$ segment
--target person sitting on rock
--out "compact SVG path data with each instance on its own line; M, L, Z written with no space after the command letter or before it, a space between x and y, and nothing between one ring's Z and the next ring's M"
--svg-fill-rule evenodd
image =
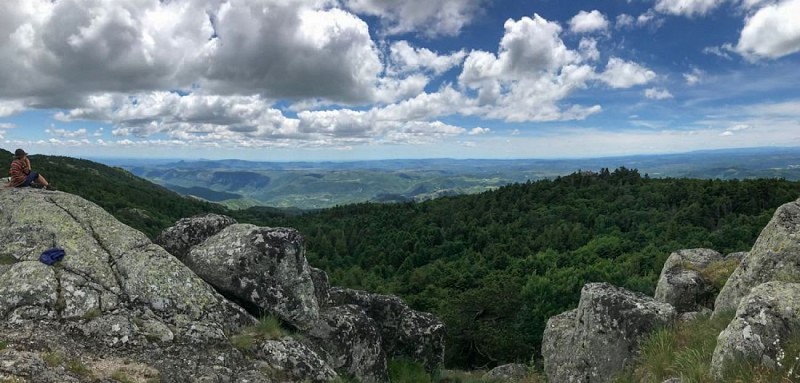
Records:
M37 172L32 171L31 164L26 152L22 149L16 149L15 154L15 158L12 162L9 171L10 179L8 187L15 187L34 186L34 184L43 186L46 190L56 190L47 181L46 179Z

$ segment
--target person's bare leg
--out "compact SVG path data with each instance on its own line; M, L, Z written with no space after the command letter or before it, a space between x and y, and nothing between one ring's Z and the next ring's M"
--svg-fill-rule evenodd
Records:
M36 182L46 187L46 186L50 185L49 184L43 176L39 175L37 176Z

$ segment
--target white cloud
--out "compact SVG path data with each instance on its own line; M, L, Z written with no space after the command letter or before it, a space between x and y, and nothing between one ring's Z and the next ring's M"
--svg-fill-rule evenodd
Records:
M720 136L730 136L734 135L734 133L730 131L726 131L722 133L721 132Z
M727 52L735 51L732 45L728 43L721 46L715 46L705 47L701 53L714 55L723 58L731 60L731 55Z
M569 49L561 39L562 27L557 23L549 21L536 14L531 18L525 17L519 20L508 20L505 24L505 34L501 40L498 54L481 51L473 51L468 55L458 81L462 87L476 92L475 104L461 109L462 114L484 116L488 118L519 122L528 121L546 121L580 119L601 111L599 106L560 105L562 101L575 91L586 87L595 76L594 68L581 63L595 56L596 45L589 40L584 40L582 52Z
M608 30L609 22L605 15L597 10L592 10L591 12L581 11L569 21L570 30L574 33L587 33L599 31L603 31Z
M430 71L437 75L447 71L461 64L466 56L466 52L463 50L446 55L440 55L426 48L413 48L407 41L403 40L393 43L390 48L389 55L390 64L388 69L390 73L404 73L413 72L421 70Z
M482 135L487 134L491 132L491 129L488 128L476 127L472 129L471 129L468 134L471 135Z
M12 123L0 123L0 129L4 129L2 130L8 129L12 129L17 127L17 125Z
M464 26L470 23L481 10L483 0L441 0L437 1L423 0L342 0L345 7L355 13L379 17L385 23L383 32L389 35L394 35L406 33L417 33L430 36L443 35L457 35Z
M645 97L649 99L660 100L669 99L674 97L669 91L665 89L654 88L650 88L645 90Z
M267 97L296 99L318 98L345 103L370 102L374 95L383 66L379 51L370 36L367 24L356 16L340 9L321 7L325 2L270 0L194 1L186 0L125 2L121 1L37 0L11 0L0 2L0 55L3 59L4 70L0 72L0 98L29 98L38 107L74 107L83 96L95 93L130 93L167 89L189 89L199 86L215 92L230 94L262 94Z
M588 61L594 61L600 59L600 53L597 47L597 41L593 39L589 38L582 38L579 44L579 51L583 60Z
M707 15L711 11L718 7L727 0L657 0L655 7L656 11L667 14L686 16L690 17Z
M695 85L701 82L705 74L701 69L694 67L690 73L684 73L683 76L687 84L691 86Z
M741 32L739 40L735 48L736 52L753 61L764 58L774 59L795 53L800 51L800 24L797 19L800 14L800 0L785 0L779 3L768 5L760 9L754 14L746 19L745 25Z
M86 129L80 128L82 129L75 130L57 129L53 127L44 130L45 132L53 136L60 138L84 138L88 135Z
M636 26L642 27L649 26L656 29L663 24L663 19L661 19L653 9L649 9L649 10L639 15L636 19Z
M624 13L617 16L615 26L617 29L630 28L634 26L636 19L632 16Z
M0 117L6 117L20 112L26 109L23 103L20 101L13 100L5 101L0 100Z
M604 72L599 76L600 80L604 82L613 88L629 88L634 86L646 84L655 79L656 75L653 71L637 63L628 61L615 57L611 57Z

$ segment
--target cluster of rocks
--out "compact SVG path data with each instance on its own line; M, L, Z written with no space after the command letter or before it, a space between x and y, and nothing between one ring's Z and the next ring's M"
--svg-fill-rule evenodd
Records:
M28 189L8 189L0 192L0 275L0 339L6 347L0 353L0 379L18 379L42 382L97 381L124 373L131 381L210 382L332 381L343 375L366 383L387 381L387 358L400 357L416 360L433 370L443 363L445 327L431 314L414 311L398 298L330 287L325 272L309 267L302 236L293 229L260 227L237 223L229 217L213 215L183 219L161 234L154 244L143 234L123 224L95 204L67 193ZM266 315L275 316L296 335L275 338L257 337L245 345L234 345L233 339ZM53 267L38 262L38 255L50 247L62 247L67 256Z
M653 298L604 283L587 284L582 290L578 308L550 318L543 336L542 350L545 372L550 382L607 383L633 363L639 355L642 342L655 329L666 326L677 320L689 320L704 312L716 317L735 310L734 318L718 338L711 365L711 374L719 379L730 364L746 362L774 369L795 357L786 353L787 342L800 334L800 200L779 207L749 253L734 253L724 257L716 251L705 249L680 250L670 255L662 270ZM716 287L710 270L724 262L740 263L720 291ZM681 381L677 378L668 381Z

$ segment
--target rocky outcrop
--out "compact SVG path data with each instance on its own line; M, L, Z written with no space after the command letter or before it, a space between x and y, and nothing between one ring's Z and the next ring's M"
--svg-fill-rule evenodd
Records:
M303 344L290 338L275 340L267 340L256 347L259 358L267 362L267 366L262 369L270 378L281 381L289 380L294 381L331 382L338 377L335 371L325 362L321 356Z
M386 356L383 351L381 336L375 321L366 315L362 309L354 305L345 305L328 308L323 310L319 320L308 333L313 344L319 347L326 356L327 362L337 370L355 377L363 383L388 381Z
M162 231L153 242L161 246L171 254L180 259L184 259L191 248L203 242L210 237L218 233L229 226L237 223L235 219L227 216L215 214L205 214L179 220L173 226Z
M414 360L422 363L429 372L442 367L443 363L446 330L444 324L432 315L414 310L409 307L399 298L394 296L375 294L357 290L338 288L332 288L330 292L331 301L336 305L347 305L351 304L363 308L369 317L375 321L380 329L385 353L389 358L404 358Z
M800 283L770 282L758 286L746 297L742 300L732 321L719 336L712 360L712 373L716 378L721 378L724 370L732 363L748 362L757 365L762 365L770 369L776 369L780 366L796 363L796 356L786 352L786 345L790 338L800 336Z
M118 367L131 377L138 371L151 371L159 380L171 382L204 381L269 381L258 367L268 361L244 355L229 342L230 336L239 332L243 326L255 324L255 319L240 307L230 302L178 260L141 233L122 224L96 205L71 194L32 189L3 189L0 194L0 255L13 263L4 269L0 281L0 337L7 348L0 353L0 376L38 381L106 381ZM37 261L41 251L54 246L62 247L67 254L56 266L47 266Z
M680 313L697 311L703 308L712 308L715 296L717 292L713 287L712 283L703 276L702 271L710 265L723 259L722 255L714 250L706 249L689 249L675 252L669 256L662 269L655 292L655 299L672 305Z
M741 300L750 293L752 289L761 284L772 281L800 282L800 241L798 237L800 233L800 200L781 205L776 211L771 220L763 230L749 253L730 277L720 292L715 302L714 315L718 317L722 312L736 310Z
M546 373L550 382L580 382L585 383L606 382L627 366L632 364L639 351L640 343L649 333L658 328L666 326L676 319L676 311L672 306L641 294L628 291L606 283L591 283L583 287L577 310L551 318L544 333L542 351Z
M523 364L513 363L511 364L502 365L494 368L485 374L484 379L492 381L505 382L507 381L514 382L522 381L529 373L528 367Z
M272 313L299 329L309 329L319 316L319 310L309 267L305 255L305 249L302 236L295 230L282 228L274 229L245 224L236 224L228 227L190 250L184 261L192 270L226 296L238 302L254 314Z

